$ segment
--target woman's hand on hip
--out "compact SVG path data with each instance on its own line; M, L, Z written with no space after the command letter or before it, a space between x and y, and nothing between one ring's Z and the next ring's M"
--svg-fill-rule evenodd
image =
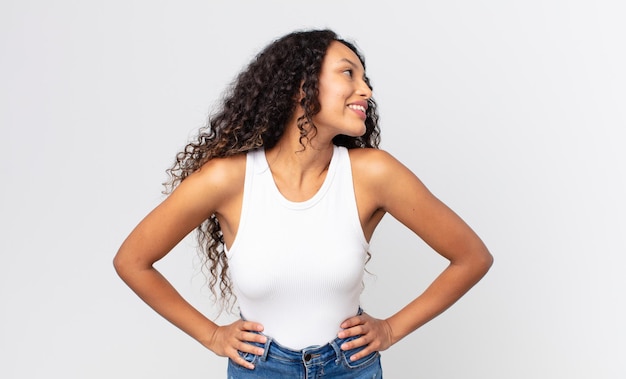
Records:
M360 359L374 352L386 350L393 344L392 333L391 327L386 320L378 319L372 317L365 313L350 318L344 321L341 325L342 330L338 335L339 338L346 338L356 336L360 337L342 344L341 349L345 351L364 346L366 348L351 356L352 361Z
M217 327L212 334L204 344L209 349L219 356L228 357L234 362L249 369L254 369L254 365L248 362L240 356L239 352L260 355L264 353L263 349L248 342L266 343L266 336L257 333L263 331L263 326L258 323L249 321L239 320L231 324Z

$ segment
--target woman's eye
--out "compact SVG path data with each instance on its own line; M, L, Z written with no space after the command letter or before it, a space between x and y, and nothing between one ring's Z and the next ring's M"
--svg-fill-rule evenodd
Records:
M343 73L350 77L354 76L353 75L353 71L351 69L347 69L343 71Z

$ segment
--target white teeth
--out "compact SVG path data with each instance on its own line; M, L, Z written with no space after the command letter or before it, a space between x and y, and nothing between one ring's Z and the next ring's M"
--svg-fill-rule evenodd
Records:
M365 113L366 111L365 107L358 105L350 104L352 105L348 105L349 108L361 111Z

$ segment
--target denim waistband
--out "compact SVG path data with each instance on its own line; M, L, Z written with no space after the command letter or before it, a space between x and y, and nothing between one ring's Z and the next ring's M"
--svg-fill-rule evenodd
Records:
M300 350L296 350L285 347L281 345L270 337L267 337L267 341L264 345L264 353L258 358L264 361L270 357L275 360L281 361L286 364L292 363L297 364L315 365L324 363L332 360L338 363L342 356L342 352L340 348L341 345L349 339L344 339L336 338L325 345L308 347Z
M274 359L281 361L287 364L291 363L298 364L314 365L319 364L333 360L338 363L344 353L340 348L342 344L358 337L356 336L345 338L336 338L323 345L310 346L303 349L294 349L283 346L271 337L259 332L254 332L266 336L266 341L264 344L258 343L252 343L257 346L263 348L264 352L259 358L264 362L270 356ZM364 311L359 307L356 315L361 315ZM242 314L241 318L245 320Z

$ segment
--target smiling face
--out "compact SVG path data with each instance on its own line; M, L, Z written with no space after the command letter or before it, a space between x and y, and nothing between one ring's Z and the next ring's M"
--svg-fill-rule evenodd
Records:
M366 130L365 124L367 105L367 100L373 95L369 86L365 81L365 70L359 58L350 48L338 41L333 41L328 48L324 58L319 76L319 92L318 99L321 107L320 112L313 116L313 120L319 135L327 135L331 138L339 134L355 137L363 135Z

